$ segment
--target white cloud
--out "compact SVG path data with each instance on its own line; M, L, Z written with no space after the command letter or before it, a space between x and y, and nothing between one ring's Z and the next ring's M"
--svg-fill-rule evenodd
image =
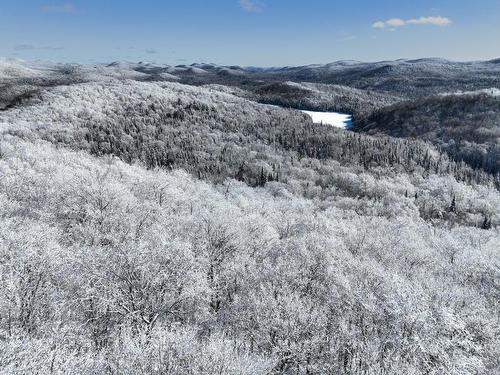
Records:
M43 5L41 9L42 9L43 12L48 13L64 13L69 14L76 13L76 10L73 4L66 3L66 4L47 5Z
M386 21L385 24L391 27L400 27L405 25L406 23L407 22L403 20L398 18L394 18Z
M378 21L373 24L373 28L383 29L387 27L393 29L409 25L431 25L443 27L448 26L453 22L449 18L438 16L430 16L428 17L420 17L420 18L404 20L399 18L395 18L384 21Z
M452 23L450 19L443 17L438 16L436 17L430 16L432 17L421 17L417 19L411 19L406 22L409 24L422 25L429 24L439 26L447 26L451 24Z
M263 11L264 5L263 3L257 0L239 0L240 5L244 11L254 13L258 13Z

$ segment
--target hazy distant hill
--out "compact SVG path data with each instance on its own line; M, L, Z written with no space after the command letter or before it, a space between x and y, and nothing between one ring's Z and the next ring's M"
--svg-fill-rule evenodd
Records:
M414 97L458 90L474 90L500 86L500 65L494 61L478 62L456 62L439 59L420 59L418 60L401 60L370 63L354 62L336 62L328 64L266 70L258 72L264 76L281 77L294 81L305 81L345 85L363 89L382 91L408 97Z
M226 68L212 64L195 65L208 73L203 78L184 70L182 74L183 78L192 83L209 80L234 84L249 84L244 80L272 80L302 82L300 81L350 86L360 89L366 89L391 93L399 96L414 97L459 90L475 90L500 86L500 65L497 60L470 62L455 62L442 59L424 58L426 59L386 61L368 63L355 61L340 61L327 64L318 64L294 67L259 68L251 67L230 67L239 74L232 75L222 74Z
M382 103L391 104L395 98L412 98L460 90L470 91L500 86L500 65L497 60L478 62L456 62L439 59L420 59L418 60L402 60L368 63L353 61L340 61L332 63L293 67L259 68L254 67L222 66L214 64L171 65L142 62L137 63L119 62L108 64L81 65L75 64L29 63L17 61L4 61L0 67L1 86L0 101L0 108L8 103L10 97L32 91L28 85L42 86L114 79L131 79L145 81L176 81L193 85L220 84L234 86L252 93L259 100L298 107L305 106L309 109L320 108L341 108L352 113L358 112L357 97L370 95L370 100L362 99L368 108L378 107ZM289 87L288 81L297 83L304 82L346 86L364 91L352 91L347 101L339 102L337 93L332 105L331 94L337 88L320 85L298 88ZM340 95L344 96L346 89L342 89Z

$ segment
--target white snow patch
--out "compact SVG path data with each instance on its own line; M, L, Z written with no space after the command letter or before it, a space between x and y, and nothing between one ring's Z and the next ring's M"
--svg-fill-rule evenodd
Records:
M489 89L484 89L473 91L459 91L451 93L443 93L439 95L442 96L449 96L453 95L457 96L464 95L475 95L484 94L495 97L500 97L500 89L496 88L487 88Z
M170 80L180 80L180 77L176 76L172 74L163 72L158 75L160 78Z
M0 59L0 79L26 78L33 78L40 77L41 73L35 70L28 67L24 66L22 62L5 60L6 59Z
M330 125L336 127L345 129L349 129L352 125L352 116L347 114L343 114L335 112L325 112L307 111L303 110L302 112L310 116L314 123L320 123Z

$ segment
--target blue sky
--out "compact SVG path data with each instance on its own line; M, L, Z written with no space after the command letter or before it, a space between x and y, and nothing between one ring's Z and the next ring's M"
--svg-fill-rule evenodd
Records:
M500 0L412 0L353 0L349 1L321 0L74 0L63 1L37 0L0 0L0 56L70 62L106 62L118 60L149 61L173 64L204 62L245 65L276 66L322 63L345 59L368 61L403 58L442 57L457 60L474 60L500 57Z

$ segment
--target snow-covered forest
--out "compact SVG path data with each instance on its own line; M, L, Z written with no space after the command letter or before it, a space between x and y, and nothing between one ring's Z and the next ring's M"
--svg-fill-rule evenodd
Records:
M498 142L487 137L497 131L498 99L474 95L472 113L490 109L470 138L464 128L477 126L474 116L455 119L467 122L462 129L434 134L425 127L425 137L402 131L417 125L420 112L396 91L389 93L307 82L271 81L250 87L182 78L183 69L132 67L128 65L37 67L11 62L0 65L3 108L0 112L0 374L280 374L494 374L500 372L500 177L492 165L498 165ZM337 109L341 105L362 118L356 132L315 123L298 109ZM455 96L416 100L422 108L444 106L455 112ZM468 150L482 154L483 165L461 156ZM451 149L450 141L460 130L462 146ZM441 115L442 124L449 129L453 121ZM437 121L428 110L424 122ZM289 96L298 90L308 98ZM408 120L399 114L407 106Z

